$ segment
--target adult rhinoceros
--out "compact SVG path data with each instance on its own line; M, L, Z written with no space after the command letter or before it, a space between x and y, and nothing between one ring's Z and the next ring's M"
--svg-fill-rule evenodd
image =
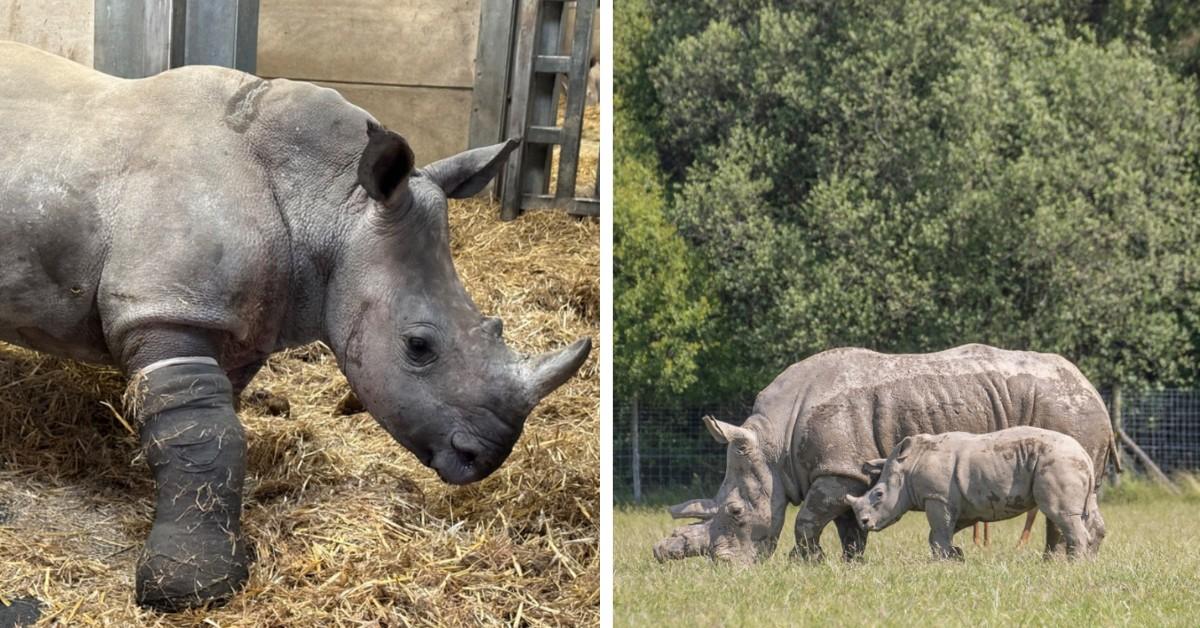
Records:
M249 566L239 523L246 446L232 401L272 352L318 340L331 346L355 393L386 430L447 482L461 484L484 478L506 460L534 404L574 374L591 350L586 338L555 353L524 359L504 345L501 320L483 317L466 293L451 262L446 199L470 197L488 184L516 142L466 152L416 170L408 143L332 90L289 80L264 80L226 68L186 67L141 80L115 79L24 45L0 43L0 340L62 356L117 365L137 381L140 436L157 485L156 519L136 569L137 597L143 605L171 610L227 599L246 580Z
M795 522L796 557L818 561L823 555L818 540L829 522L836 523L846 560L862 555L868 535L857 524L844 498L864 494L871 480L862 469L866 461L885 457L907 436L955 431L984 433L1019 425L1040 427L1073 436L1092 459L1099 479L1114 445L1107 408L1096 390L1073 364L1058 355L1005 350L974 344L930 354L890 355L857 348L829 350L792 365L758 395L751 415L741 427L706 418L704 423L717 441L728 445L726 474L716 500L693 500L671 508L672 516L705 519L708 544L697 542L703 533L694 524L680 528L656 546L654 554L661 559L708 555L717 560L746 563L769 557L782 530L787 504L802 504ZM1063 548L1061 533L1047 521L1047 554Z

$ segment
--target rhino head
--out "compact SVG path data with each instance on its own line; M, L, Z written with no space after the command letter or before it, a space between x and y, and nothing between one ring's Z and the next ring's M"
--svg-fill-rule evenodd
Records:
M707 555L715 561L746 565L769 558L774 552L784 521L787 499L778 476L768 462L758 436L754 430L725 423L706 416L703 421L710 434L720 443L727 445L727 463L726 474L716 499L696 499L673 506L670 511L674 518L698 518L702 522L679 528L656 545L654 555L661 560ZM706 543L702 547L698 539L702 531Z
M908 478L915 462L913 454L918 449L922 436L909 436L902 440L887 459L875 459L865 462L861 470L875 483L866 493L859 497L847 496L843 500L851 507L858 525L868 531L879 531L893 524L912 507L911 492L908 488Z
M367 128L367 142L357 165L357 186L351 198L355 218L338 249L325 300L325 332L353 391L384 429L448 484L466 484L487 477L506 459L520 436L526 417L539 401L578 371L591 349L586 337L560 350L531 358L517 354L505 344L501 320L483 316L465 291L451 260L447 199L471 197L488 185L518 141L476 149L415 169L412 151L402 137L372 122Z

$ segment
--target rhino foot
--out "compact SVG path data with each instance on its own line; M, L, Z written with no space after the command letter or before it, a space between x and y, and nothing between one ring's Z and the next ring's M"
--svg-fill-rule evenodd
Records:
M0 599L0 627L34 626L41 616L42 606L41 601L33 597L10 598L10 602L6 604L3 599Z
M157 495L154 524L138 562L136 581L138 604L159 610L171 612L207 605L218 605L227 601L247 582L250 559L240 533L241 496L245 471L245 438L234 410L230 381L217 366L202 364L175 364L147 373L138 382L139 398L136 403L143 421L140 435L146 459L155 477Z
M240 540L229 547L228 539L200 542L194 537L155 539L153 533L139 561L136 573L136 591L138 605L164 612L175 612L205 606L214 607L224 605L240 590L248 579L250 559L244 543ZM227 545L223 552L214 546Z

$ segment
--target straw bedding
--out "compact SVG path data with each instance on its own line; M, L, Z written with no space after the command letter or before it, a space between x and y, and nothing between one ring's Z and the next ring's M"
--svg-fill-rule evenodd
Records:
M329 350L319 344L276 355L252 384L239 413L246 427L249 446L243 527L257 556L247 588L225 608L161 616L133 604L133 567L153 516L153 484L120 400L126 383L114 370L68 362L0 343L0 598L32 596L42 600L43 623L68 625L375 626L493 624L524 625L589 625L598 623L599 385L596 349L578 376L538 405L509 461L487 480L465 487L446 486L363 413L339 417L336 408L349 389ZM506 338L519 351L549 350L587 334L599 341L598 223L551 212L532 213L512 223L499 223L497 207L484 199L451 203L452 245L459 274L483 313L504 317ZM594 141L598 119L593 112L587 129ZM283 407L271 396L286 398L291 409L280 417ZM595 175L584 167L580 181Z

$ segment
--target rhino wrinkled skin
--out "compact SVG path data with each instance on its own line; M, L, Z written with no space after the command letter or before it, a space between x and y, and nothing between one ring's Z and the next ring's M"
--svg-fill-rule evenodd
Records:
M962 558L962 550L951 543L954 533L976 523L998 521L1020 515L1036 507L1064 534L1068 557L1096 554L1106 532L1094 490L1096 483L1092 460L1075 439L1063 434L1029 426L1019 426L985 434L958 432L912 436L903 440L886 459L867 461L863 470L880 479L862 497L846 496L846 501L860 525L867 531L880 531L896 522L909 510L925 511L931 528L929 539L931 550L936 558Z
M871 480L861 468L866 461L885 457L907 436L955 431L986 433L1024 424L1066 434L1079 442L1097 470L1104 470L1113 445L1108 410L1096 390L1072 363L1058 355L999 349L975 343L931 354L885 354L858 348L835 349L817 354L788 368L758 395L751 415L740 427L706 417L704 423L717 442L728 445L726 475L715 499L694 500L671 509L673 517L701 519L710 539L706 554L715 560L747 564L770 557L782 532L787 505L801 504L796 520L794 557L811 561L824 558L818 539L830 521L837 526L845 560L860 558L868 538L844 500L864 493ZM1047 553L1063 550L1063 538L1052 522L1047 521ZM693 539L696 530L676 533Z
M189 66L139 80L116 79L27 46L0 41L0 341L89 362L115 364L131 375L166 358L197 357L215 358L239 392L272 352L320 340L332 348L353 390L382 427L448 483L466 483L485 478L507 458L534 404L573 375L591 351L588 338L542 356L523 357L504 344L501 320L482 316L458 279L450 255L447 199L474 196L493 178L517 142L477 149L416 169L408 142L330 89L284 79L266 80L225 68Z

